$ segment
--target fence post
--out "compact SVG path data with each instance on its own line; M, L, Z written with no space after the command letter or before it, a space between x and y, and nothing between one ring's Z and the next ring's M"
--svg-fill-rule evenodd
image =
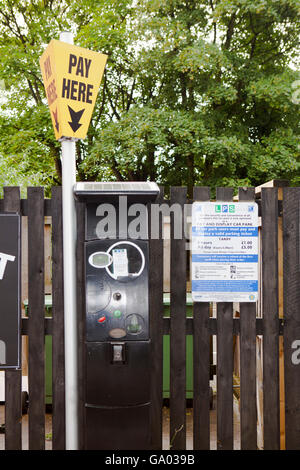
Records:
M22 371L21 370L7 370L5 373L5 450L22 450L22 429L21 425L22 413L21 397L22 387ZM4 212L15 212L20 213L21 208L20 199L20 189L17 187L4 187Z
M171 187L171 193L170 204L179 204L181 209L181 221L177 220L177 226L176 221L175 212L171 213L171 276L170 321L170 445L172 450L184 450L186 447L186 248L186 241L184 235L184 205L186 201L186 188L182 187ZM176 239L175 234L181 231L181 238Z
M62 187L52 187L51 209L52 221L52 327L52 413L52 450L61 450L65 449L65 385L64 362L64 310L63 287L63 259L62 254L63 250L62 229Z
M195 302L193 306L193 321L194 325L193 340L193 420L193 450L206 450L210 448L210 337L209 328L210 306L209 302ZM210 201L210 189L207 187L194 187L194 201Z
M151 228L151 204L148 204L149 216L148 232L149 242L149 302L150 320L151 342L151 362L152 366L151 375L151 447L156 450L162 449L162 402L163 398L162 394L163 378L163 213L159 221L154 221L159 223L159 235L158 239L152 239ZM161 186L159 196L153 204L163 204L164 190Z
M256 399L256 303L241 302L240 305L240 391L240 411L241 433L241 450L257 450L257 422ZM255 195L254 188L239 188L239 201L254 201Z
M291 450L300 450L300 312L299 308L300 302L300 188L283 188L283 218L284 282L284 360L285 386L285 423L286 449Z
M76 300L77 306L78 343L78 449L80 450L84 449L85 436L84 415L85 391L84 382L86 373L84 356L85 352L84 342L85 334L85 294L82 287L85 283L84 260L85 221L85 204L76 200L77 239L76 248L76 278L77 296Z
M229 450L233 449L233 305L231 301L217 304L217 446L218 450ZM217 188L216 199L219 201L231 201L233 196L233 192L232 188Z
M262 296L264 325L263 348L263 384L264 390L263 403L264 425L264 450L280 450L280 426L279 403L279 343L278 320L278 205L277 188L261 188L261 195L262 227Z
M44 291L44 195L43 188L35 187L29 187L28 192L28 280L29 313L29 326L28 330L29 348L28 380L29 382L29 448L33 450L44 450L45 446L45 354L44 342L45 322Z

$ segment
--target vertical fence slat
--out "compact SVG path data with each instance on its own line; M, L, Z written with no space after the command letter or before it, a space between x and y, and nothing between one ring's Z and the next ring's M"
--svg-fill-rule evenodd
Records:
M209 302L195 302L193 308L193 322L194 326L193 341L193 450L206 450L210 448L210 339L209 326L210 306ZM210 191L208 187L194 187L194 201L210 201Z
M184 225L183 208L186 201L186 188L180 187L171 187L171 205L176 204L174 207L175 212L171 212L171 281L170 324L170 445L172 450L184 450L186 447L186 250L184 232ZM176 240L175 236L181 237Z
M21 401L22 379L22 374L21 370L7 370L5 373L5 450L21 450L22 446L22 431L21 427L22 411ZM20 191L18 187L6 187L4 190L4 212L20 212Z
M36 450L43 450L45 447L45 371L44 324L45 311L44 304L44 197L43 188L35 187L32 187L28 189L28 281L29 315L28 341L29 345L28 377L29 381L29 449Z
M285 424L286 446L286 450L300 450L300 366L299 359L300 337L300 312L299 308L300 302L300 188L284 188L283 193L283 219L284 261L284 364L285 386Z
M162 407L163 367L163 237L163 216L158 220L152 220L150 212L149 237L150 250L149 269L149 300L150 320L151 342L151 363L152 365L151 376L151 448L157 450L162 449ZM158 233L159 239L152 239L151 232L152 223L159 223ZM161 204L163 201L163 188L160 188L160 194L154 204ZM149 209L151 209L151 205L148 205Z
M61 187L52 187L51 209L52 213L52 450L61 450L65 449L65 386L64 363L64 310L63 287L63 260L62 215L62 192Z
M79 448L80 450L84 449L85 437L84 402L85 404L85 386L84 386L86 374L85 373L85 324L85 295L82 287L85 283L84 243L85 237L85 204L77 200L76 205L77 231L76 256L76 260L77 278L76 276L77 296L76 302L77 308L78 334L78 420L79 430L78 434Z
M278 329L278 196L277 198L278 190L275 188L262 188L261 193L262 231L262 298L264 325L263 348L263 383L264 391L263 398L264 420L264 450L279 450L280 446L280 425L279 402L279 336Z
M217 448L220 450L229 450L233 449L233 305L231 302L217 303ZM233 190L230 188L217 188L216 197L218 201L231 201L233 196Z
M257 450L257 422L256 399L256 303L241 302L240 305L240 416L241 450ZM239 188L239 201L254 201L255 195L254 188Z

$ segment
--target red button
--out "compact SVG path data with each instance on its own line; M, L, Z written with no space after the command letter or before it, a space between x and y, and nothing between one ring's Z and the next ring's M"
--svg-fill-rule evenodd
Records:
M100 323L101 323L105 322L106 318L107 317L103 316L99 318L98 321Z

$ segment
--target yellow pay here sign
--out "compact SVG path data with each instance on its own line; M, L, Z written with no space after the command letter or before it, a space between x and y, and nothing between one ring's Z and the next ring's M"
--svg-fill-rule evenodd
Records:
M79 139L84 139L86 136L106 63L107 59L107 55L99 53L63 42L52 39L40 59L40 64L47 98L51 116L56 139L58 140L64 137Z

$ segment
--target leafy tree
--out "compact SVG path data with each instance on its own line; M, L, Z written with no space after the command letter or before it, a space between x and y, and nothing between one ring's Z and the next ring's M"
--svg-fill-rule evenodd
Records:
M142 179L148 177L172 184L188 184L190 195L194 184L223 185L258 184L274 177L294 177L299 168L297 141L298 135L297 107L291 100L291 86L298 76L288 65L297 58L299 30L299 3L289 1L252 1L238 0L211 2L163 0L165 1L139 1L134 10L128 9L118 18L121 23L127 22L120 48L109 48L110 61L106 77L107 100L109 116L103 112L102 130L83 164L84 172L92 177ZM94 33L99 35L97 26L92 18L80 33L88 38ZM108 49L110 44L103 42L105 38L101 38L101 46ZM107 21L101 15L103 24Z
M13 184L12 174L16 184L29 183L50 186L60 181L60 164L59 145L54 139L49 111L46 106L44 89L39 66L39 58L48 42L67 26L66 15L68 8L68 2L62 2L55 0L37 0L29 1L23 0L16 2L12 0L4 1L0 0L0 50L1 58L0 71L1 89L0 136L0 152L2 172L1 180L6 184Z
M109 58L87 138L77 144L78 179L155 180L163 184L187 184L191 195L193 184L218 185L256 185L272 178L287 178L299 185L299 149L298 104L292 98L299 75L299 0L151 0L80 0L76 2L24 0L18 3L0 0L0 55L5 58L0 66L0 78L5 79L10 91L6 107L6 126L0 126L0 155L14 154L15 161L27 160L26 172L46 174L46 184L60 179L59 148L53 137L49 114L46 108L38 61L44 47L61 30L71 25L76 34L76 44L106 53Z

